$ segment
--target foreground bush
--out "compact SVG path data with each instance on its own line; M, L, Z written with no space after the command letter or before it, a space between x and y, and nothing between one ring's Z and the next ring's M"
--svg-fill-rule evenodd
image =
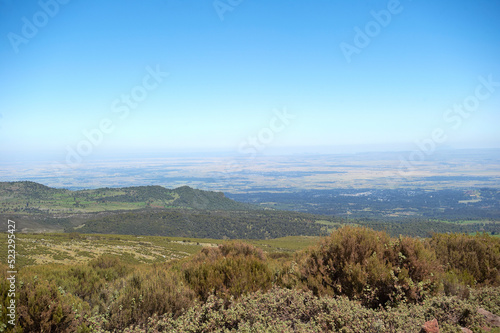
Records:
M419 332L423 323L434 318L438 319L443 332L460 332L460 327L467 327L476 331L486 323L476 312L473 305L454 297L438 297L425 302L421 305L404 305L394 308L377 310L369 309L344 297L334 298L329 296L318 298L310 292L274 288L267 292L258 292L244 296L226 306L225 300L211 295L206 303L197 305L175 320L171 316L160 317L156 316L150 319L147 328L138 326L132 327L125 331L130 333L149 332L170 332L174 333L205 332L344 332L360 333L379 332Z
M399 332L418 332L423 322L437 318L442 332L459 332L460 327L467 327L479 333L484 321L477 313L478 306L500 316L500 289L497 272L500 268L497 255L499 241L484 235L435 235L433 239L425 241L407 237L391 238L385 233L363 228L345 227L334 232L314 246L295 255L275 254L267 258L260 249L240 242L230 242L215 248L205 248L192 257L162 265L126 265L119 257L102 256L86 264L72 265L39 265L21 269L18 278L18 332L122 332L128 328L129 332ZM6 266L0 264L0 297L1 319L5 320L7 293ZM0 321L0 331L13 332ZM446 295L437 296L443 284Z
M183 264L181 269L184 277L188 284L195 292L202 301L207 300L210 294L214 294L227 300L233 297L238 297L246 293L261 290L268 290L272 285L273 275L266 262L265 256L261 250L247 244L239 242L232 242L221 245L216 248L205 248L196 256Z
M484 287L477 289L473 289L470 296L469 301L491 312L496 315L500 316L500 287Z
M387 304L397 304L402 301L416 302L421 301L427 296L436 294L439 287L440 266L433 251L428 248L424 243L417 239L406 237L391 239L387 233L374 231L367 228L343 227L322 240L318 245L309 249L298 256L299 266L299 278L302 285L307 289L312 290L315 295L344 295L354 300L361 300L364 305L371 307Z
M487 285L500 286L500 239L486 234L471 235L463 234L434 234L429 243L436 253L441 263L449 273L450 280L455 277L456 283L461 283L472 286L476 284L483 285Z
M43 281L36 278L23 284L19 291L19 297L17 310L19 326L23 328L24 332L86 332L86 325L82 323L82 317L78 315L79 304L81 301L75 297L65 294L52 282Z
M141 324L146 323L148 318L156 314L159 315L168 313L175 317L179 315L186 309L192 305L195 297L194 292L184 286L179 275L162 267L154 264L152 267L142 267L142 269L135 272L124 281L114 301L109 305L107 313L104 316L104 327L108 329L121 329L133 324Z

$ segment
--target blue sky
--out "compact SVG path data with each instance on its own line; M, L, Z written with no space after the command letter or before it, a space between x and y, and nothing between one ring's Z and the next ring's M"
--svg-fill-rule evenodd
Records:
M240 153L254 149L249 138L256 137L259 152L289 152L357 150L413 150L417 141L430 140L435 129L441 129L447 138L435 143L438 148L500 147L500 85L500 22L500 2L487 0L453 1L335 1L191 0L105 1L87 0L43 1L0 0L0 156L6 160L20 155L41 156L63 161L71 149L83 156L122 154L144 151L157 153L223 151ZM470 101L472 111L460 114L449 109ZM341 47L348 44L358 50L346 57ZM137 101L132 95L133 108L121 98L136 92ZM285 111L293 117L284 122L275 117ZM169 72L155 81L150 71ZM474 96L479 88L482 98L474 105ZM357 30L367 35L356 43ZM376 22L373 11L384 19L383 24ZM83 132L94 133L93 142ZM99 129L104 120L106 133Z

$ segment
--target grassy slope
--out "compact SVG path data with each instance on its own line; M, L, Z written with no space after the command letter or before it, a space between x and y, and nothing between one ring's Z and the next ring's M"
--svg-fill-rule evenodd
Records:
M186 186L171 190L160 186L146 186L119 188L104 188L89 190L74 191L51 188L34 182L24 181L22 182L0 182L0 213L21 213L25 214L56 213L89 213L124 210L134 210L148 207L155 208L168 208L177 207L214 210L246 210L257 209L254 206L237 202L226 198L223 193L197 190Z
M34 265L55 263L60 264L69 264L86 262L97 257L102 254L118 255L123 260L130 263L157 263L185 257L198 252L204 247L216 246L224 241L220 239L203 239L180 237L143 236L119 235L108 235L52 233L48 234L16 234L17 263L19 267ZM287 252L291 253L314 244L320 237L296 236L267 240L246 240L247 243L251 243L267 252ZM7 251L7 233L0 233L0 260L6 261L5 255Z

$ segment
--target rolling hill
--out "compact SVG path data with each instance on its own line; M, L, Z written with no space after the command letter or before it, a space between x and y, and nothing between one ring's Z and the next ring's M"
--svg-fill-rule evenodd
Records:
M33 214L50 213L54 214L63 213L92 213L112 211L134 210L148 208L179 208L213 210L254 210L260 208L250 204L240 203L225 197L222 192L203 191L184 186L174 189L169 189L159 186L145 186L118 188L104 188L75 191L51 188L38 183L27 181L20 182L0 182L0 213L10 213Z
M227 198L222 192L203 191L184 186L174 189L169 189L159 186L147 186L116 188L104 188L75 191L51 188L35 182L0 182L0 224L6 224L8 219L16 220L18 230L29 232L42 232L63 231L72 232L141 235L153 235L226 239L244 238L249 239L265 239L297 235L317 236L323 234L326 229L323 225L314 223L319 219L310 214L281 211L265 210L251 204L237 202Z

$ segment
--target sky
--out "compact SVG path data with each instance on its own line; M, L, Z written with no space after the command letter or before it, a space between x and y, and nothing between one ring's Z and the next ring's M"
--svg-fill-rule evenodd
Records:
M4 161L29 156L42 157L62 162L80 162L92 157L148 152L167 156L176 153L231 152L235 154L253 154L465 148L500 148L500 2L488 0L399 1L311 0L284 1L244 0L122 0L118 1L100 0L0 0L0 159Z

